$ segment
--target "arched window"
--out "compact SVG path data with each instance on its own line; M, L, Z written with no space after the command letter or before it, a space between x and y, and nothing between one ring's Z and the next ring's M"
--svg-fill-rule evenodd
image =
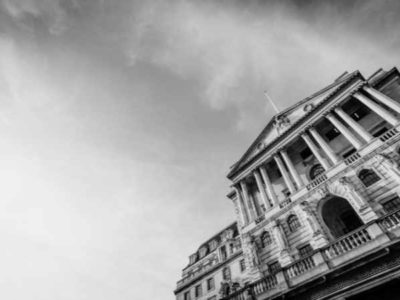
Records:
M297 230L301 225L297 216L293 214L289 216L287 220L288 227L291 233Z
M272 240L269 232L267 231L266 231L262 233L261 238L261 242L262 248L264 248L272 243Z
M381 179L380 178L376 173L376 172L371 169L362 169L358 174L359 179L360 179L365 186L368 187L377 182Z
M321 164L317 164L313 166L312 166L309 172L309 176L312 181L314 179L323 173L325 172L325 170L322 166Z

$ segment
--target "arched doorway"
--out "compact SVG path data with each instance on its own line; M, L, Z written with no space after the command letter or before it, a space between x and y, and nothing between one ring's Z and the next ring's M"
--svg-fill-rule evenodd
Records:
M326 226L329 230L331 234L334 238L338 238L354 230L363 225L363 223L355 211L345 198L337 197L332 197L323 203L321 211L321 215L324 222Z

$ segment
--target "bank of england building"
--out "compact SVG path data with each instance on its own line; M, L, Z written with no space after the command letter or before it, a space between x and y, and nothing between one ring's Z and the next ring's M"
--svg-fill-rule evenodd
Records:
M242 156L229 170L228 177L232 183L228 197L233 205L237 220L200 245L190 257L175 290L177 300L199 300L330 299L400 299L400 226L400 74L397 68L386 71L381 69L366 78L359 72L345 73L328 86L274 116Z

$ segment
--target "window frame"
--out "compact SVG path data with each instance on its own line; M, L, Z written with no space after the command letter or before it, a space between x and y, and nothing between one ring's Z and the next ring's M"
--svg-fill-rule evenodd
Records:
M245 259L240 259L239 261L239 265L241 273L242 273L246 270L246 266Z
M202 289L202 285L201 283L195 286L195 298L198 298L202 297L203 294Z
M207 287L207 291L211 291L215 289L215 282L214 277L211 277L207 279L206 283ZM212 283L212 284L209 283L213 282Z
M382 179L382 178L374 168L370 167L364 167L357 172L357 176L358 178L361 182L365 188L369 188L380 182ZM367 171L371 172L379 179L367 185L364 180L360 177L360 174L364 171L368 172ZM371 176L370 174L369 176Z
M390 214L399 210L400 208L400 196L396 194L394 195L393 195L386 200L381 202L382 207L384 210L386 214ZM397 199L399 203L399 207L397 209L388 211L385 206L386 205L390 202L394 200L395 200Z
M292 233L296 232L301 227L301 223L300 220L296 214L292 213L287 217L286 222L289 232Z

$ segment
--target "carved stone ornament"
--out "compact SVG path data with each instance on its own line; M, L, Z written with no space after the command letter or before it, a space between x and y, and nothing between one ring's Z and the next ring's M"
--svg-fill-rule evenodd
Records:
M283 129L289 126L290 126L290 120L284 115L283 115L276 118L275 119L274 126L278 129Z
M226 241L233 238L234 233L232 229L227 229L229 230L225 230L222 235L222 240L225 241Z
M216 249L218 245L218 243L215 239L213 240L209 243L210 251L212 251Z
M329 195L329 191L327 187L326 186L322 186L316 190L318 194L321 199L327 197Z
M202 257L206 256L208 248L207 250L207 247L204 246L200 248L199 251L200 258L204 258Z
M250 241L249 245L251 257L251 261L253 265L254 266L258 266L260 265L260 261L258 251L259 251L259 247L257 243L255 238L252 238Z
M313 103L308 103L310 104L306 104L303 109L305 112L309 112L310 111L315 107Z
M374 156L375 161L379 164L380 164L385 168L389 170L391 170L397 173L398 176L400 172L400 167L398 163L393 159L391 158L386 154L378 154Z

